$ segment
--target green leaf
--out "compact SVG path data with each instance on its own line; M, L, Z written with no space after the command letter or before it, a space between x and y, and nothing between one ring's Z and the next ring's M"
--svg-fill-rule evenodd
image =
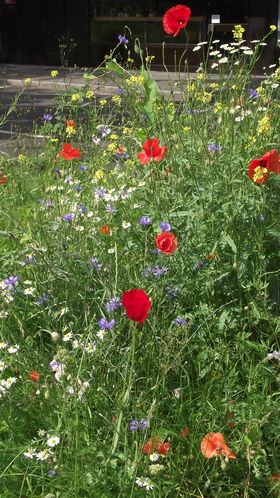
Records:
M107 61L106 64L106 69L115 73L120 76L124 76L125 72L125 71L120 65L113 61Z
M223 241L228 244L231 248L234 254L237 254L237 248L233 240L229 235L225 235L223 238Z
M83 76L84 79L88 80L92 80L98 78L94 75L89 73L84 73Z

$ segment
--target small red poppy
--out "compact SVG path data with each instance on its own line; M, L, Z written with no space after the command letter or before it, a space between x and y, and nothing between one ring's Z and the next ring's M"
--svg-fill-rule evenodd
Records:
M77 148L72 148L72 145L68 143L64 143L66 144L63 144L63 150L57 154L57 157L63 156L62 157L67 160L71 160L75 158L79 158L81 157L80 150Z
M40 377L40 375L38 371L34 370L35 371L30 372L29 377L30 380L34 382L38 382Z
M138 153L137 155L139 160L141 164L145 164L149 163L152 159L158 162L160 162L163 158L167 150L167 146L160 146L159 143L158 139L154 138L146 141L142 146L142 152Z
M146 442L143 448L143 452L146 454L158 453L162 455L167 455L170 449L170 443L161 441L156 437L154 436Z
M76 125L75 121L71 119L67 119L66 122L66 126L72 127L75 128L76 126Z
M149 298L145 292L141 289L132 289L132 290L124 292L122 296L122 303L125 308L127 316L132 320L137 321L140 325L148 317L149 311L151 307L151 303Z
M191 12L190 8L184 5L176 5L165 12L163 19L163 27L165 32L170 35L177 36L182 28L186 27L190 16Z
M200 448L203 456L209 459L222 454L231 459L236 459L236 457L231 451L228 447L225 442L224 437L221 433L210 432L202 439Z
M156 245L159 250L165 253L171 254L176 250L177 246L177 240L172 232L162 232L156 236Z
M7 181L7 177L4 175L0 175L0 185L6 185Z
M274 150L268 152L264 154L261 158L252 160L249 164L248 171L248 176L253 182L261 184L265 182L268 178L271 172L278 174L280 173L280 160L277 149L272 149Z
M104 234L108 234L110 233L110 229L109 225L105 224L106 225L102 225L99 230L100 230L100 233Z

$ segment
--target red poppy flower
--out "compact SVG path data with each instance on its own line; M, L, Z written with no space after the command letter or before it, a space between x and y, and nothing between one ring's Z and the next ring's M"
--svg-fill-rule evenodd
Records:
M222 454L232 459L236 459L236 457L231 451L226 444L223 435L219 433L210 432L202 439L200 448L203 455L204 456L209 459Z
M159 250L165 253L171 254L176 250L177 246L177 240L172 232L162 232L156 236L156 245Z
M166 146L160 147L158 139L154 138L155 139L150 139L145 142L142 146L143 151L137 154L139 160L141 164L145 164L149 163L152 159L158 162L162 160L167 150Z
M80 150L77 148L72 148L72 145L68 143L64 143L66 144L63 144L63 148L62 152L59 152L57 156L58 157L62 156L63 158L67 160L71 160L75 158L79 158L81 157Z
M132 290L124 292L122 296L122 303L125 308L128 318L141 324L148 316L151 305L150 299L144 291L140 289L132 289Z
M108 234L110 233L110 229L109 225L105 224L106 225L102 225L100 228L100 233L104 234Z
M4 175L0 175L0 185L6 185L7 181L7 177Z
M144 453L149 455L156 452L162 455L167 455L170 449L170 443L161 441L156 437L154 436L146 442L143 448Z
M274 150L268 152L264 154L261 158L252 160L249 164L248 171L248 175L250 179L256 183L264 183L268 178L271 172L276 174L280 174L280 160L277 149L272 149Z
M170 35L177 36L182 28L186 27L190 16L191 12L190 8L184 5L176 5L165 12L163 19L163 27L165 32Z
M35 371L30 372L29 377L30 380L34 382L38 382L40 377L40 375L38 371L34 370Z
M75 128L76 126L76 125L75 121L71 119L67 119L66 122L66 126L72 127Z

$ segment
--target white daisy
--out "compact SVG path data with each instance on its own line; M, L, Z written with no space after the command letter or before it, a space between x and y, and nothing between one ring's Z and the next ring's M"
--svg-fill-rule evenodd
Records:
M57 446L60 442L60 437L58 436L50 436L52 437L48 438L47 442L47 446L52 448L53 447Z

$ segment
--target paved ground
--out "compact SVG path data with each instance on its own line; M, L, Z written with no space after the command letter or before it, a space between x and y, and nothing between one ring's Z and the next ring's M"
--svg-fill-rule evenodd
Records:
M31 136L34 135L36 125L42 124L42 117L44 113L50 112L54 104L54 100L57 93L65 91L66 87L73 86L79 88L83 87L86 82L83 76L85 72L89 72L89 70L84 68L63 68L46 66L26 65L0 64L0 151L10 154L17 147L18 137L28 143L33 143ZM186 78L186 74L167 73L163 71L152 71L152 75L164 94L169 95L171 87L175 85L174 97L180 99L180 92L176 92L176 83L180 78L183 82ZM100 72L96 79L89 81L96 96L106 96L114 94L117 87L113 80L113 75L105 75ZM22 89L24 86L23 82L25 78L31 78L31 85L26 88L18 103L15 111L11 113L7 122L1 125L1 118L9 108L15 97ZM55 79L51 77L51 70L57 70L59 75ZM262 77L255 76L256 81ZM195 77L195 73L190 75Z

